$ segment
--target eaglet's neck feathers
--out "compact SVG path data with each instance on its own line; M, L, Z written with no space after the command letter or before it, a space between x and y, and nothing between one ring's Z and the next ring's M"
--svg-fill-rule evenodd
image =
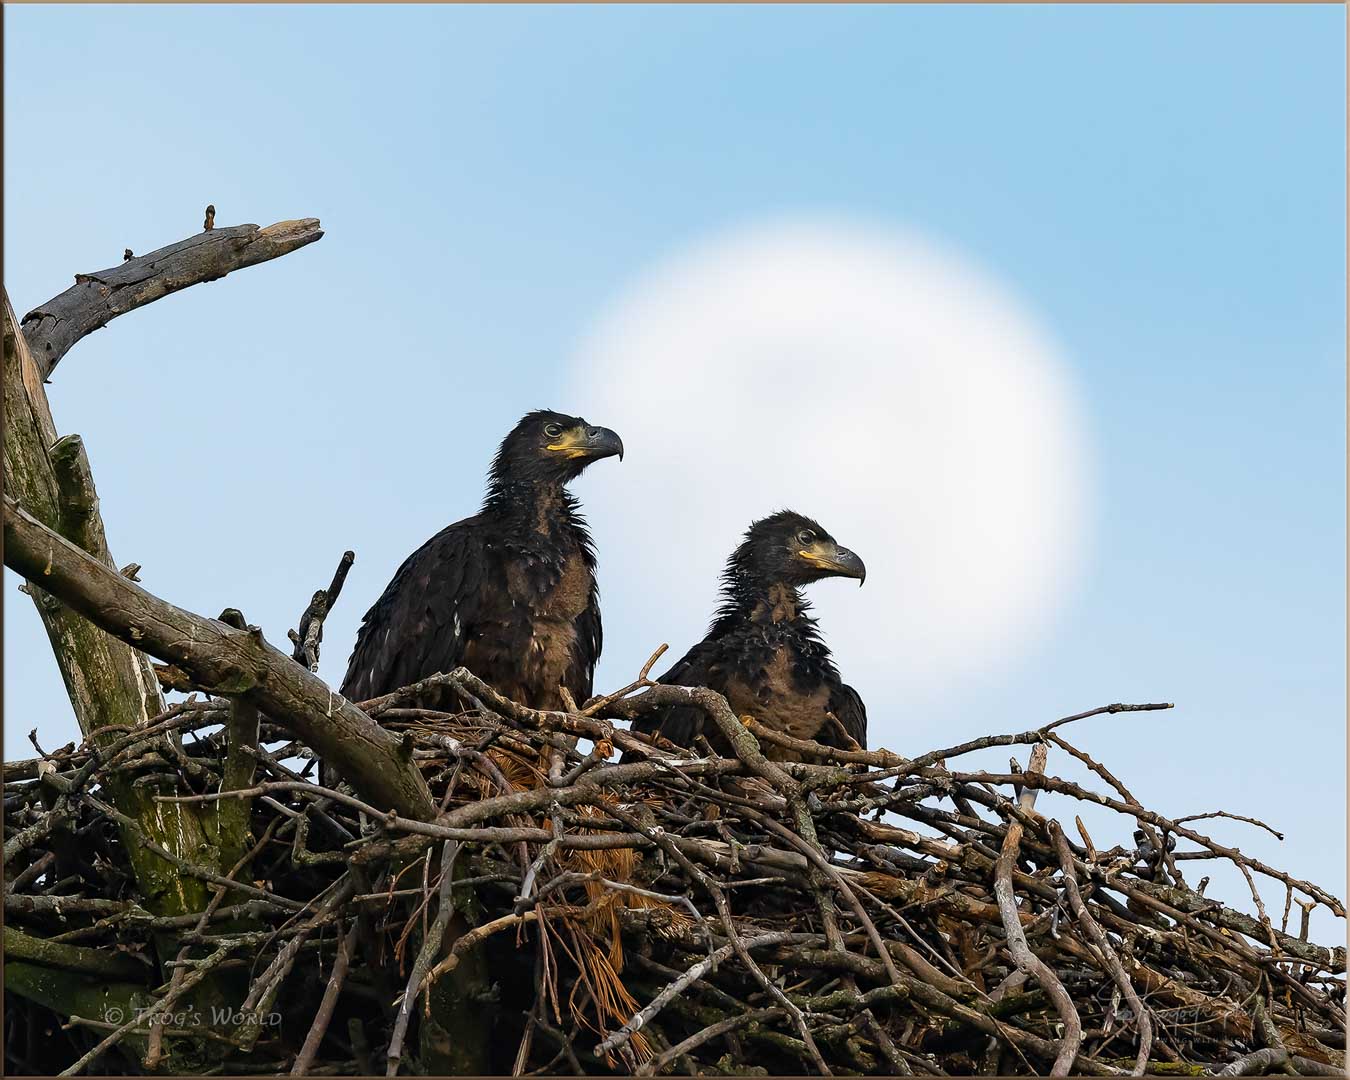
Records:
M708 633L708 638L722 638L757 627L783 639L790 639L791 646L822 665L822 672L834 672L834 664L820 635L816 619L810 615L811 605L798 586L759 573L751 566L733 557L722 576L721 600Z
M528 541L531 537L560 540L571 540L582 544L589 553L592 547L589 531L576 499L565 487L563 483L553 479L517 479L492 477L480 516L493 521L519 539Z

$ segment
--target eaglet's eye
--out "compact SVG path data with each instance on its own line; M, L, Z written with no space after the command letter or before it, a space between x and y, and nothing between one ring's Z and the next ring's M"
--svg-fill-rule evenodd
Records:
M553 438L558 436L561 434L562 430L561 426L555 423L551 423L544 428L544 432L548 437Z
M813 542L815 538L814 533L810 530L804 530L798 533L797 538L798 542L803 545L807 545Z

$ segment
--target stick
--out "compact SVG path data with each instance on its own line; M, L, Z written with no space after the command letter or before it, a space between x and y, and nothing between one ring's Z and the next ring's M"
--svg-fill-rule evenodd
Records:
M1065 1025L1065 1032L1050 1075L1060 1077L1068 1075L1082 1041L1082 1024L1076 1009L1062 983L1044 962L1031 951L1021 924L1012 883L1012 873L1019 849L1023 828L1020 820L1012 820L1009 825L996 865L994 889L1010 950L1019 970L1035 979L1053 1002ZM1043 773L1048 752L1047 743L1039 743L1033 748L1028 769L1021 776ZM1036 799L1036 790L1028 786L1023 789L1019 801L1021 810L1030 812Z
M1071 909L1085 932L1099 950L1114 981L1128 1002L1137 1020L1140 1034L1139 1047L1133 1075L1143 1075L1152 1049L1153 1035L1151 1018L1128 976L1125 972L1113 947L1098 923L1094 920L1084 904L1078 883L1072 854L1059 823L1052 820L1048 826L1058 854Z

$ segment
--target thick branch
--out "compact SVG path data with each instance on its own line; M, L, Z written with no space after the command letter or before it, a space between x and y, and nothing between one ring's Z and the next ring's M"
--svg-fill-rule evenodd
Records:
M265 228L250 224L206 231L100 272L76 275L76 285L24 315L21 327L42 378L46 379L71 347L84 337L119 316L183 288L217 279L237 270L276 258L319 239L323 234L315 217L280 222Z
M266 642L258 629L236 630L217 620L204 618L160 599L72 545L31 516L6 495L4 502L4 563L112 635L186 671L196 683L255 705L275 722L287 726L334 765L367 801L414 819L430 820L436 811L430 793L410 758L401 754L397 740L314 675Z
M134 980L144 978L150 971L150 967L129 955L52 942L26 934L7 924L3 929L4 952L7 960L28 961L105 977Z

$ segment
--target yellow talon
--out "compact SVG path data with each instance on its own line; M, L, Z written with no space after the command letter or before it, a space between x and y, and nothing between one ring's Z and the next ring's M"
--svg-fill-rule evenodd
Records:
M748 728L754 721L754 716L747 714L740 716L740 721L742 725Z

